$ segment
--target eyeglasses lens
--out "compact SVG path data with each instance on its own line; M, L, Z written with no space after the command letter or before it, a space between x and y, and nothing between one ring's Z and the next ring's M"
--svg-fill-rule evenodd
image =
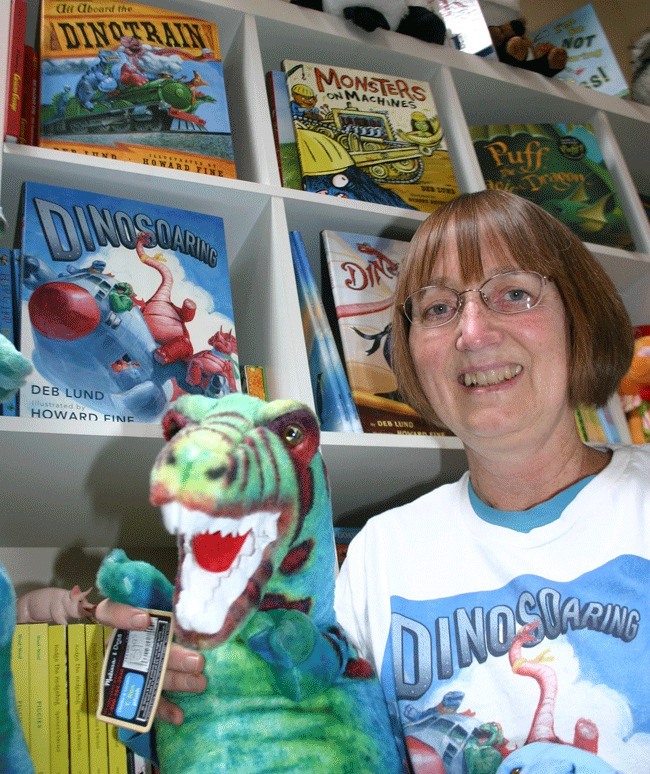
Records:
M477 289L488 308L500 314L514 314L527 311L535 307L539 303L546 278L535 272L516 271L499 274L490 278ZM434 285L422 288L408 297L404 305L405 312L412 324L428 328L441 326L451 321L457 315L463 294L475 289L459 292L442 285Z

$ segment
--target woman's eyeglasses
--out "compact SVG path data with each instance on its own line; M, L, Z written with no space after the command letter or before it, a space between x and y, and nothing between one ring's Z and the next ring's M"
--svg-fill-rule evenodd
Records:
M402 305L402 311L411 324L427 328L434 328L447 324L457 317L462 307L464 294L472 292L478 292L486 306L494 312L509 315L529 311L537 306L547 283L553 280L533 271L509 271L492 276L475 289L468 289L460 292L441 284L436 284L421 288L410 295Z

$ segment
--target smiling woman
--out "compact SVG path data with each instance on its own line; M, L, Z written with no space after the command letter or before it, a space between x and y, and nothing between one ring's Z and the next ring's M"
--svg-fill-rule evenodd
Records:
M375 665L402 732L402 741L413 771L453 772L480 759L482 770L500 774L552 758L557 771L634 771L648 758L648 681L641 683L630 659L641 657L650 644L648 632L640 623L650 611L646 579L650 565L650 547L646 527L650 514L650 448L600 449L584 445L578 436L573 409L579 403L603 404L615 389L630 363L633 343L628 315L615 287L576 235L528 200L502 191L484 191L457 197L429 216L416 232L395 293L392 362L403 397L432 424L449 428L462 440L470 469L461 479L369 520L351 544L337 584L337 616L356 646ZM627 730L625 740L614 730L622 721Z

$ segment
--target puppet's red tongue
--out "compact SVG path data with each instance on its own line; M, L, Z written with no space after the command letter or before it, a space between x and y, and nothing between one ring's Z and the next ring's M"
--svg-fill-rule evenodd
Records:
M211 572L224 572L228 570L237 556L249 532L239 536L204 533L194 537L192 544L193 554L200 567Z

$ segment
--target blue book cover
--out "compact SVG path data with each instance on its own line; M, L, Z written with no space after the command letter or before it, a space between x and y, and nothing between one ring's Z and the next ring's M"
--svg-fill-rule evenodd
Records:
M217 397L241 389L223 219L215 216L55 186L25 183L22 240L23 261L21 350L33 361L34 371L21 391L20 415L42 420L65 419L86 422L157 422L173 399L187 392Z
M17 347L16 330L14 308L14 295L15 291L14 278L14 268L17 264L16 250L0 248L0 333ZM0 405L2 416L15 416L17 412L17 396L14 396Z
M555 75L554 79L582 85L610 95L626 98L629 94L629 87L591 2L587 4L541 28L530 35L533 44L548 43L567 49L568 61L564 69Z
M300 232L294 231L289 233L300 305L304 335L308 354L311 382L316 410L322 429L328 431L351 432L362 432L361 426L342 362L338 353L314 277L305 250Z

